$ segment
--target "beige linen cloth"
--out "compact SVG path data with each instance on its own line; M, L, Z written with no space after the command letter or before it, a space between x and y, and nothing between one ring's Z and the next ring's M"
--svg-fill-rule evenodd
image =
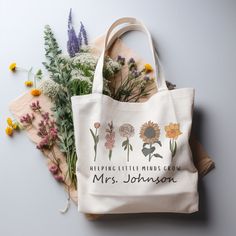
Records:
M48 112L52 114L50 109L52 105L50 99L42 94L38 97L34 97L28 92L22 95L14 100L10 105L10 110L18 121L19 121L21 117L27 113L31 113L29 105L33 102L38 101L42 107L43 111ZM190 143L193 155L194 162L197 169L198 169L199 175L203 177L205 175L214 168L214 163L203 148L201 144L194 138L190 138ZM146 62L138 56L123 43L121 39L118 39L110 51L109 54L112 58L116 58L117 55L120 55L126 58L134 57L138 64L144 65ZM37 128L40 118L36 113L35 120L33 125L27 128L26 132L28 136L34 143L38 143L40 139L37 135ZM67 170L67 164L64 156L60 151L58 147L55 147L54 150L57 156L60 160L60 167L65 177L66 176ZM102 44L104 40L103 36L96 39L91 45L93 54L99 55ZM65 189L67 192L69 191L72 200L77 204L77 191L72 188L68 188L67 185L70 185L70 181L67 177L65 181L66 182ZM98 215L85 214L90 219L95 219L99 217ZM49 152L43 152L44 155L49 157L53 154ZM51 163L49 158L45 158L49 167ZM78 183L78 189L80 184Z

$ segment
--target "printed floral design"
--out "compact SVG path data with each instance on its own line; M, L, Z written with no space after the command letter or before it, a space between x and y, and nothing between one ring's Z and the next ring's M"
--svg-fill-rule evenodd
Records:
M108 127L106 129L106 133L105 140L106 138L105 146L107 150L108 148L109 152L109 160L111 160L112 154L112 150L114 146L115 140L115 135L114 128L112 120L109 124L108 122Z
M121 125L119 129L119 132L121 136L122 137L126 138L122 143L122 147L124 147L124 150L127 150L127 160L129 163L129 155L130 151L133 151L133 148L131 144L130 143L129 138L134 136L134 127L131 125L127 123L126 123L122 125Z
M170 123L169 125L165 126L166 136L168 138L170 138L169 147L172 154L172 159L175 155L177 150L177 143L176 141L180 134L181 136L182 132L180 130L180 125L177 123Z
M99 140L98 129L100 128L100 124L99 122L95 122L94 124L95 132L91 129L90 128L90 132L93 138L94 142L94 161L96 161L97 151L97 147Z
M157 123L154 123L150 121L148 121L142 125L140 132L140 137L143 141L144 142L143 145L142 152L145 157L148 156L149 161L151 161L152 157L163 158L160 154L153 152L157 149L152 145L157 144L161 146L162 146L161 142L159 141L160 133L160 129Z

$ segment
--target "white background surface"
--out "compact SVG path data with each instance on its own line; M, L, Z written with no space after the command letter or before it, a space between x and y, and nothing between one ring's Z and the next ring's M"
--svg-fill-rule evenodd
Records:
M49 0L34 1L24 0L18 1L0 0L0 151L0 236L77 235L115 235L140 235L183 236L187 235L234 236L236 231L235 177L235 137L236 127L235 96L236 15L236 1L230 0L194 0L155 0L126 0L113 1L109 0L63 1ZM194 87L196 91L196 103L195 126L196 134L216 163L217 168L200 182L200 192L201 204L199 213L192 215L174 215L164 214L121 216L95 222L90 222L72 206L67 215L58 214L58 209L64 206L66 195L61 187L57 185L45 166L42 155L23 133L16 135L12 140L5 136L5 120L9 114L8 109L9 102L24 91L25 74L12 75L8 70L8 66L13 60L23 67L43 68L41 63L44 59L43 36L43 26L48 23L52 28L61 47L65 50L67 38L67 19L70 6L72 7L75 26L77 30L81 19L89 34L89 40L104 32L107 28L116 18L124 16L134 16L143 20L149 28L157 42L167 79L175 83L180 87ZM147 45L143 43L142 36L138 42L131 37L128 44L139 50L141 55L148 56L143 53Z

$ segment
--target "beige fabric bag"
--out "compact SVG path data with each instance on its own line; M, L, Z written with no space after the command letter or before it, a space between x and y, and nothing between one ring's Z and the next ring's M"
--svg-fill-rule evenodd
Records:
M193 88L178 89L169 91L166 86L165 79L160 67L159 61L154 49L151 36L144 24L134 18L121 18L112 24L107 33L103 50L97 65L94 78L92 94L72 97L72 104L78 161L77 166L77 176L79 185L78 192L79 203L78 207L80 212L101 214L120 213L156 212L169 212L190 213L198 210L198 196L197 187L198 173L193 164L192 157L188 142L191 128L194 92ZM105 54L110 44L111 35L116 27L125 24L113 36L117 36L132 30L142 31L147 35L156 68L157 86L157 92L147 101L143 103L122 103L102 94L103 86L103 78L102 74Z

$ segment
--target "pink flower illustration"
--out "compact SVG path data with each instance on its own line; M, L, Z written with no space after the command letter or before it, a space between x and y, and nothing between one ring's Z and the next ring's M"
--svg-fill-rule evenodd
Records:
M94 142L94 161L96 161L97 153L97 147L99 140L98 129L100 128L100 124L99 122L95 122L94 124L95 132L91 129L90 128L90 132L93 138Z
M114 128L112 120L109 124L108 122L108 126L106 130L106 134L105 139L106 139L105 146L107 150L108 148L109 152L109 160L111 160L112 154L112 149L114 148L115 140L115 135Z

